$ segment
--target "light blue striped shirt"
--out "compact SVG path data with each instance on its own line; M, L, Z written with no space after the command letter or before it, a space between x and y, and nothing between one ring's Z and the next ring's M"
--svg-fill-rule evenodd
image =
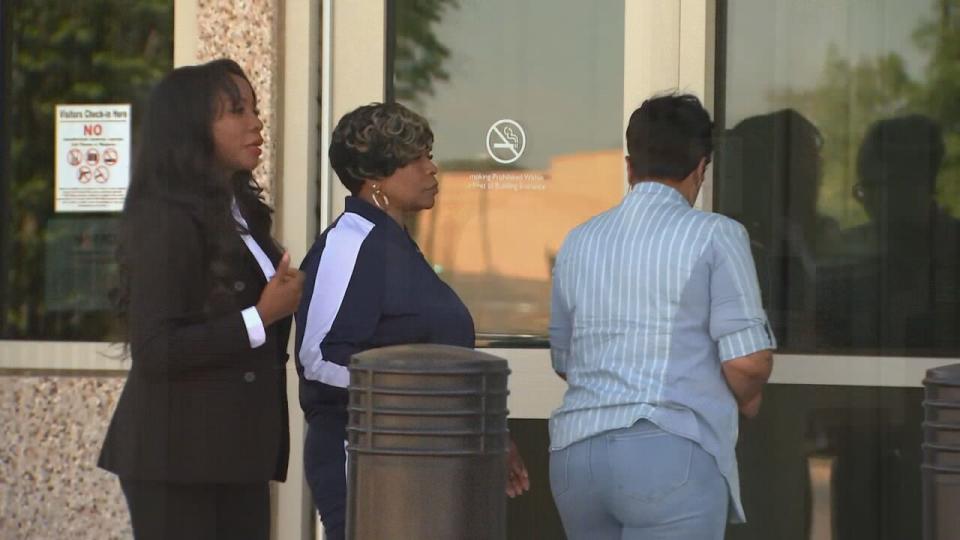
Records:
M720 363L776 346L761 301L747 233L739 223L724 216L694 209L676 189L661 183L649 181L636 184L619 205L575 228L565 240L554 266L550 337L553 368L566 376L568 387L561 406L550 417L551 450L557 450L600 433L630 426L640 419L648 419L663 429L695 441L714 457L731 490L731 521L743 521L735 447L738 435L738 408L722 374Z

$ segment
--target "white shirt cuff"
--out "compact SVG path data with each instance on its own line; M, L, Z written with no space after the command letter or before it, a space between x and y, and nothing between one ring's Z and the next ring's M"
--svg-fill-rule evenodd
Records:
M251 348L256 348L261 346L265 343L266 339L265 331L263 323L255 306L245 309L241 312L244 320Z

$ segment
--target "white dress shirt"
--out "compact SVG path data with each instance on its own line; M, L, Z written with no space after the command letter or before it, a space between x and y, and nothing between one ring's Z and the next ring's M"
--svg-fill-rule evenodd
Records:
M276 273L276 269L267 255L251 235L242 231L249 230L248 224L242 215L235 199L231 203L232 213L235 221L241 226L240 233L241 238L259 265L265 278L268 283ZM246 327L251 348L261 347L266 341L265 329L261 318L255 306L251 306L241 312Z

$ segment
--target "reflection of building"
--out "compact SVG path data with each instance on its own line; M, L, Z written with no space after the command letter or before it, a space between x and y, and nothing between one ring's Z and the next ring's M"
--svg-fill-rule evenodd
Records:
M426 257L467 302L481 331L522 330L526 333L543 333L549 317L549 285L552 262L567 232L578 224L616 204L622 197L624 186L624 165L622 149L613 149L558 156L552 159L549 170L445 171L440 172L441 191L436 208L418 216L417 237Z

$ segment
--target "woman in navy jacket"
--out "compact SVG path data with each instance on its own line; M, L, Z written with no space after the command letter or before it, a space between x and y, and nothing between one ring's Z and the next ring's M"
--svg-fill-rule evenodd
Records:
M132 365L103 446L98 466L117 474L128 503L136 539L269 539L270 519L268 480L284 480L289 450L284 367L291 315L299 301L303 279L270 236L271 215L250 172L258 164L262 140L253 89L240 67L228 59L178 69L165 76L152 93L141 129L137 156L122 218L119 257L122 277L118 301L126 317Z
M333 132L329 153L331 164L350 193L345 202L345 212L318 237L300 268L307 274L303 299L297 313L297 352L301 403L308 422L305 446L305 472L328 539L335 540L344 538L346 498L345 462L346 414L349 357L360 351L389 345L421 343L474 347L474 325L471 315L456 293L438 277L404 227L405 220L416 212L433 207L438 190L437 168L432 159L433 134L425 119L398 104L373 104L358 108L343 117ZM508 495L514 496L529 488L526 471L514 445L510 445Z

